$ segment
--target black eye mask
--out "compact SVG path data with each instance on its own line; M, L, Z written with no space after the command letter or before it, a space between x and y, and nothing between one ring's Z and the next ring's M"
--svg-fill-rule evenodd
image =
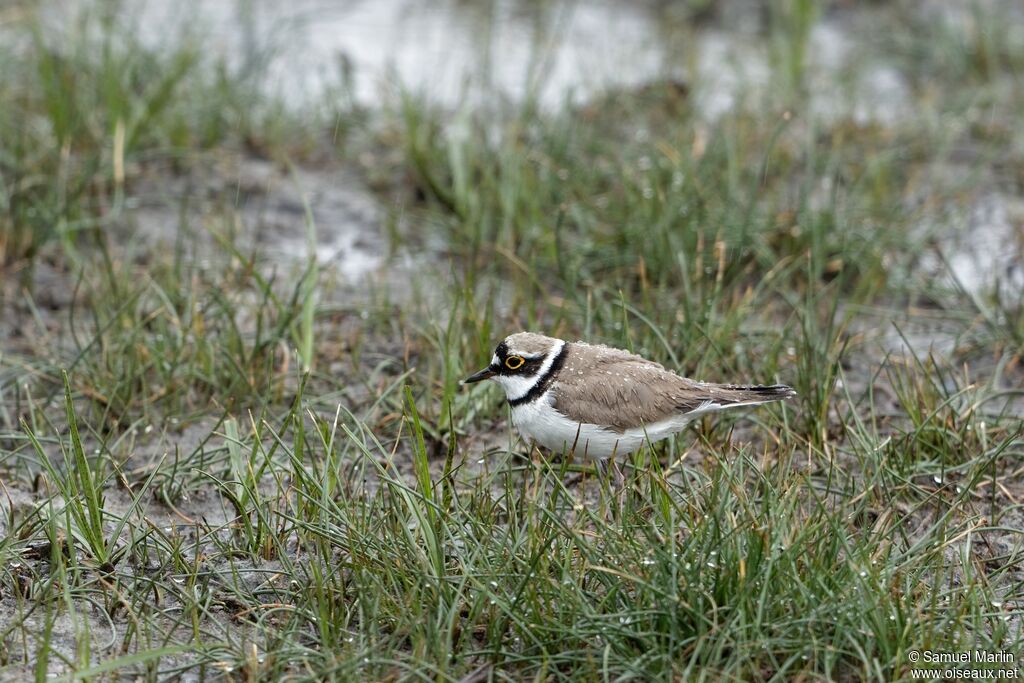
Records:
M491 370L500 375L524 375L529 376L537 373L544 362L544 357L530 359L510 352L506 343L502 342L495 350L495 354L498 360L498 366L491 366ZM513 367L508 366L510 361Z

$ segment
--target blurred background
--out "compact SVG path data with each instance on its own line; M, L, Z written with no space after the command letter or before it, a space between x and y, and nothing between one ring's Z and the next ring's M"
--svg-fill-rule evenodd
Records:
M407 135L413 108L428 113L447 146L499 140L511 121L526 130L525 117L607 116L631 131L639 159L658 161L641 148L676 143L671 130L646 114L661 107L669 126L687 123L691 152L703 150L716 131L745 115L777 124L788 136L848 133L840 142L852 148L872 142L887 148L863 150L868 166L912 170L914 178L896 178L912 220L891 227L921 236L922 222L945 246L943 268L925 257L924 268L944 271L973 291L1001 282L1011 295L1021 292L1019 253L998 246L1018 243L1021 208L1012 187L1019 179L1016 165L991 155L1013 153L1019 146L1011 120L1020 88L1021 10L1011 2L741 2L328 2L305 0L285 4L252 0L180 3L106 1L6 3L0 15L7 61L5 93L11 103L5 134L38 149L67 145L74 157L93 146L117 185L145 165L216 147L286 164L312 160L378 167L380 146L402 148L382 139L397 125ZM320 222L320 255L351 276L379 268L386 235L379 221L349 218ZM5 223L4 255L11 262L56 231L49 209L38 213L46 227L12 214ZM103 220L148 220L137 204L155 209L156 197L137 186L131 202ZM359 214L372 212L353 196L368 184L353 176L330 202ZM826 202L841 169L822 167L817 187L800 189ZM284 253L303 249L281 238ZM371 197L378 210L392 208ZM849 139L864 132L870 140Z

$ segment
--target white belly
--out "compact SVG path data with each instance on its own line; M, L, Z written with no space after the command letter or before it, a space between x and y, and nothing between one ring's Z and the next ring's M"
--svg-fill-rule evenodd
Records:
M602 459L635 451L645 443L658 441L684 429L689 420L683 415L639 428L628 429L621 433L595 424L575 422L553 409L549 391L535 401L512 408L512 422L524 438L531 439L558 454L574 451L576 456L594 459Z

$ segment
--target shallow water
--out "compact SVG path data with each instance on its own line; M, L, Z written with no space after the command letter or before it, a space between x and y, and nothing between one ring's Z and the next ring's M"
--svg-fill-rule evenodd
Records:
M466 101L493 106L507 99L518 103L531 98L547 109L584 101L605 90L628 89L668 77L693 83L696 111L714 121L735 107L741 94L755 96L769 86L772 56L753 10L742 3L727 3L714 23L697 26L676 8L658 3L608 0L529 3L510 0L417 2L410 0L293 0L287 4L271 0L128 0L122 21L152 48L180 40L183 31L259 82L266 91L299 103L337 96L342 82L358 103L371 106L387 102L401 87L443 106L454 107ZM900 73L882 66L872 67L849 88L836 76L859 57L849 20L825 18L810 33L808 61L816 112L840 116L856 97L857 120L897 118L907 97ZM55 24L70 18L63 3L52 15Z
M274 0L196 1L136 0L127 4L146 44L157 45L175 35L168 26L190 27L235 65L264 71L266 89L300 100L314 100L331 90L348 72L356 101L371 106L400 86L425 95L439 104L454 105L479 86L517 101L532 95L547 106L559 106L570 93L583 98L598 88L640 84L661 75L667 61L661 13L647 3L603 1L531 4L500 0L492 2L415 2L408 0L294 0L285 4Z
M738 107L770 107L775 55L753 6L739 2L724 3L713 21L695 24L674 6L661 3L613 1L532 3L507 0L417 2L410 0L185 0L124 0L120 20L149 46L169 45L189 36L220 56L269 94L280 94L298 106L346 96L369 108L392 105L401 88L455 111L462 104L491 108L532 99L548 110L587 100L602 92L628 90L668 77L689 85L695 114L713 123ZM825 12L807 34L807 112L796 112L823 125L845 119L860 125L913 126L917 108L909 81L892 57L874 53L865 37L894 18L886 7ZM383 212L352 173L332 191L332 179L303 178L302 186L313 187L314 212L322 237L317 256L352 281L383 265L384 242L377 227ZM949 248L951 270L968 291L982 293L997 285L1024 292L1012 264L992 261L993 247L1006 242L1010 221L1002 214L979 210L968 218L941 228L952 246L969 232L971 249ZM971 31L971 14L924 2L915 11L934 15L950 33ZM279 256L306 255L305 231L281 230ZM64 3L50 3L48 16L55 25L73 25L75 18ZM292 215L282 222L271 201L270 223L291 223ZM79 9L96 6L89 0L76 0Z

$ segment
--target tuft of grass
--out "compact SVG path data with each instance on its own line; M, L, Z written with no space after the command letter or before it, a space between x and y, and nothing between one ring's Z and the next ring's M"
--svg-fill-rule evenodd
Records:
M364 424L340 413L327 423L307 423L302 398L280 425L254 424L246 448L280 450L285 459L269 458L271 471L294 473L298 496L281 498L269 508L280 523L266 529L276 543L291 537L301 552L276 557L283 564L261 569L268 559L237 553L260 536L255 527L199 526L195 543L209 546L200 565L185 570L184 609L201 614L213 584L229 594L233 612L248 624L250 644L223 648L204 647L193 656L223 670L275 678L300 666L331 676L376 677L423 670L453 680L482 668L516 677L687 677L704 671L727 677L758 678L766 671L788 676L905 677L909 650L972 647L997 650L1020 646L999 624L999 613L979 606L1000 600L961 553L950 554L969 534L985 532L974 521L958 521L953 511L970 504L966 497L923 500L944 510L935 522L919 529L916 510L895 511L891 488L874 488L865 496L837 471L828 487L782 463L766 469L748 445L721 454L709 468L680 476L653 463L634 482L617 519L610 515L609 501L590 503L585 489L567 489L556 467L536 470L521 478L508 468L460 479L443 507L421 445L412 483L399 473L401 466ZM338 486L333 468L353 465L376 472L376 483ZM406 393L414 440L418 441L414 399ZM254 496L243 506L250 515L262 506ZM157 658L175 652L172 645L148 654Z

